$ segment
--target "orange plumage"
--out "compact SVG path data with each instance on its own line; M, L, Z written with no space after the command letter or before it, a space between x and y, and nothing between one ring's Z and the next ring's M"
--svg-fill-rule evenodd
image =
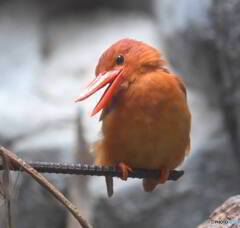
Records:
M80 101L86 98L107 84L109 85L99 102L93 111L92 115L103 109L100 120L103 120L102 131L103 129L103 138L96 143L96 165L117 166L120 164L120 167L123 172L123 179L127 178L128 169L134 168L161 169L161 176L159 180L153 179L144 179L143 184L145 191L152 191L158 183L164 183L168 179L169 171L177 167L183 160L190 150L190 141L191 115L188 108L186 90L183 81L178 77L172 74L165 68L166 62L162 59L159 51L146 44L138 41L127 39L123 39L113 45L103 53L96 68L96 77L77 100ZM108 188L112 188L111 179L106 177ZM113 189L108 189L109 196L113 193Z

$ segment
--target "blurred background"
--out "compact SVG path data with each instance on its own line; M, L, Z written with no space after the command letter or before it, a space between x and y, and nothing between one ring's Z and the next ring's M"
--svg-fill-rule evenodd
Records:
M88 145L98 139L101 126L98 116L90 118L88 114L99 98L99 93L81 104L73 103L80 91L95 74L95 67L102 52L113 43L122 38L131 38L143 41L160 49L169 62L170 69L184 78L188 86L189 102L193 117L192 138L192 153L180 168L185 170L185 175L177 182L171 182L159 187L151 194L143 192L141 180L131 180L124 182L115 178L115 194L111 199L107 198L104 177L77 177L58 175L47 175L51 182L69 197L81 210L82 215L89 219L96 228L119 227L174 227L185 228L196 227L204 221L213 210L229 197L239 193L240 185L239 177L240 165L240 114L239 104L240 72L240 1L236 0L181 0L177 1L159 0L134 0L130 1L90 0L86 1L72 0L0 0L0 144L17 153L26 160L61 162L79 162L91 164L94 160L94 154L88 154ZM74 228L79 226L62 206L35 182L25 174L17 178L18 185L13 192L14 206L13 221L16 228L40 228L44 227L59 228ZM0 223L4 224L4 213L0 212ZM0 211L4 210L4 206L0 204Z

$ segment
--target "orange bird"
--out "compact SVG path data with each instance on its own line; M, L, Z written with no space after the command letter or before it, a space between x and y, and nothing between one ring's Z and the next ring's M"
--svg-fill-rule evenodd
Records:
M169 175L169 171L175 168L183 161L185 157L190 151L190 146L191 114L188 108L186 89L183 80L169 72L165 67L166 61L162 60L160 52L156 49L142 42L129 39L122 39L114 44L103 53L99 60L96 70L96 77L87 87L77 99L76 102L84 100L106 85L108 85L103 95L91 114L92 116L102 110L100 120L104 121L102 123L103 138L98 141L95 146L96 152L96 165L111 166L116 166L122 171L122 179L127 180L128 172L133 168L159 169L161 174L159 179L144 179L143 184L144 190L148 192L152 191L156 185L165 183ZM106 177L107 188L109 197L113 194L113 182L112 177Z

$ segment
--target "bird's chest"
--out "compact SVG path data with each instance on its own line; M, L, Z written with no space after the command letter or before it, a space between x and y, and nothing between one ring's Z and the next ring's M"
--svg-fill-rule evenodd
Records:
M163 89L151 89L140 92L142 87L138 88L130 91L125 96L121 97L104 118L103 123L103 132L104 136L103 140L105 153L109 160L115 161L124 161L134 167L142 167L149 168L158 167L162 164L166 164L170 157L177 155L174 153L179 153L179 162L184 155L187 146L189 142L189 137L190 125L188 108L184 100L174 95L174 91L167 91ZM174 167L175 163L170 166Z
M181 121L181 112L179 116L181 106L172 98L169 96L158 94L160 91L149 91L149 94L139 94L133 93L126 97L120 98L118 103L109 113L103 123L103 130L104 136L113 142L117 143L126 144L129 148L134 149L134 147L138 147L141 142L143 147L154 147L156 143L169 137L174 137L174 132Z
M160 136L160 131L164 129L164 126L168 124L166 120L170 117L171 113L166 113L168 112L167 107L168 100L166 99L151 101L150 102L142 99L140 97L136 97L133 101L122 101L117 104L108 114L103 122L103 132L105 137L116 143L126 143L130 147L138 146L139 142L143 142L147 143L152 141L158 137L156 136Z

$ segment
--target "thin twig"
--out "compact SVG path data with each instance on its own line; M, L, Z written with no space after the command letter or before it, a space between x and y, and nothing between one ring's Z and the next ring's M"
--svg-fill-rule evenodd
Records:
M0 155L5 156L7 157L11 164L15 167L17 167L22 169L31 175L38 183L44 187L58 200L65 206L78 221L83 228L89 228L91 227L87 221L81 216L79 211L77 207L72 204L60 191L56 189L56 187L49 182L46 178L39 173L30 165L13 153L3 147L0 147ZM8 167L11 168L11 166Z
M103 176L121 177L121 172L116 167L98 166L94 165L78 164L53 163L47 162L28 162L29 166L30 165L39 172L46 173L70 174L82 175ZM160 170L138 169L133 169L133 171L129 171L128 176L128 177L133 178L159 178L161 173L160 174ZM170 173L168 180L172 180L175 181L182 177L184 173L184 171L171 170ZM11 165L10 170L15 171L25 171L21 169L20 170L18 165L12 164ZM0 170L3 168L1 164L0 165Z

